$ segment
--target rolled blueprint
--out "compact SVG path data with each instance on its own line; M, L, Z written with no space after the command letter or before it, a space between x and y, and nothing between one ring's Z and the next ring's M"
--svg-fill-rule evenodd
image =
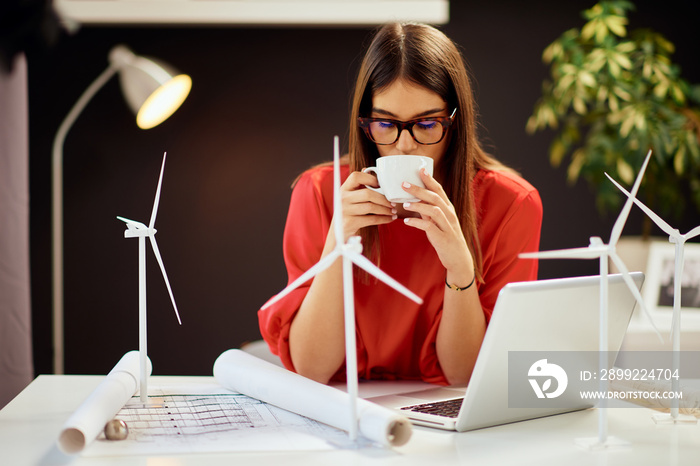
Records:
M61 451L67 454L74 454L80 452L102 432L107 422L111 420L139 389L139 351L130 351L125 354L93 392L79 407L67 421L62 430L58 440L58 446ZM147 358L147 372L150 376L152 369L150 359Z
M216 360L214 366L214 376L219 384L231 390L340 429L348 431L350 426L349 395L341 390L316 382L239 350L232 349L224 352ZM404 444L411 438L412 428L408 419L394 411L363 399L357 399L357 408L360 433L368 439L386 446L399 446Z

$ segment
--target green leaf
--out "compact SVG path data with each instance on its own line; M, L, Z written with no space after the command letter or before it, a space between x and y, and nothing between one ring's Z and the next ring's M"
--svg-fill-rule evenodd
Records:
M628 69L632 69L633 66L631 60L625 55L620 53L616 53L614 57L615 61L623 68Z
M668 75L670 74L670 70L669 65L660 60L656 60L652 66L654 74L661 80L668 79Z
M661 48L670 54L672 54L675 52L675 48L674 44L669 41L663 36L662 35L657 33L658 34L654 34L654 38L656 42L659 46Z
M551 63L555 58L559 58L563 53L563 49L560 40L556 40L544 49L542 56L542 59L545 64Z
M617 112L619 109L619 104L618 100L614 94L611 94L608 101L611 112Z
M635 112L631 111L632 112L627 112L628 114L621 123L620 132L621 137L628 137L630 132L634 125L635 121Z
M558 122L555 113L554 109L550 106L545 106L543 109L543 115L546 122L551 128L556 129L558 126Z
M634 181L635 176L634 171L630 165L629 165L622 157L618 158L616 163L617 171L622 181L630 186Z
M626 30L627 18L620 16L610 16L604 21L610 31L620 37L625 37L627 32Z
M684 105L686 100L685 96L679 85L673 85L671 89L675 102L679 105Z
M621 69L620 65L614 60L608 60L608 67L612 76L617 79L620 77Z
M602 4L598 3L589 9L584 11L583 14L586 19L592 19L602 14L603 13L603 9Z
M537 118L533 113L528 119L526 125L526 132L529 134L534 134L539 128L538 120Z
M556 86L556 88L559 92L563 93L564 92L574 83L575 79L575 75L571 74L567 74L560 79Z
M578 81L584 85L589 87L593 87L596 86L596 80L592 73L585 71L581 71L578 75Z
M636 43L632 41L624 41L626 42L622 42L615 47L615 50L620 53L627 54L632 53L630 52L636 51L637 47Z
M561 65L560 70L563 75L571 75L575 76L578 73L579 69L575 65L568 63Z
M600 103L602 103L607 99L608 95L608 89L606 86L602 85L598 87L598 90L596 96L596 100Z
M700 164L700 142L698 139L698 135L692 130L687 130L685 138L686 140L686 145L695 164Z
M562 142L561 138L555 138L550 147L550 164L555 168L559 167L562 161L567 149L566 145Z
M585 151L579 148L572 155L572 160L567 170L567 180L570 184L574 184L577 180L580 174L582 168L586 161Z
M597 20L592 20L585 24L581 30L581 36L582 40L586 41L590 40L594 36L598 22Z
M602 21L598 21L595 30L595 37L597 42L599 43L603 43L608 35L608 31L609 31L607 27Z
M684 174L685 170L684 168L685 162L685 145L680 145L673 159L674 170L676 174L680 176Z
M615 86L614 89L614 93L620 98L625 101L631 101L632 97L630 93L626 91L621 87L619 86Z
M669 86L668 81L663 81L659 82L653 89L653 94L657 97L661 99L665 97L667 95Z

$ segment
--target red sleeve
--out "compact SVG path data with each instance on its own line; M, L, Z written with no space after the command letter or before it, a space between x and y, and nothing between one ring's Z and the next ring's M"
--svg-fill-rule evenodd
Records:
M324 169L308 171L301 176L293 189L283 240L283 253L288 275L288 284L292 282L320 259L332 216L332 206L327 204L323 192L330 192L332 198L332 177L323 175ZM309 280L281 300L266 309L257 311L261 333L273 353L278 355L287 369L294 370L289 350L289 333L291 324L313 281Z
M510 205L499 223L494 229L485 227L488 231L480 232L480 236L491 236L483 253L484 261L484 284L480 288L480 300L488 321L491 317L499 292L507 283L514 282L536 280L538 271L538 260L521 259L517 256L522 252L539 251L539 246L543 211L541 199L537 191L533 188L520 194Z

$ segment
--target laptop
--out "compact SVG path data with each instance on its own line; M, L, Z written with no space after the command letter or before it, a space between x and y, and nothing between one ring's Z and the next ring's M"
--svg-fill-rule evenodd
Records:
M575 388L580 370L595 373L599 363L599 276L588 276L513 283L508 284L500 291L468 387L439 387L405 393L379 396L367 399L383 406L398 410L414 424L448 430L466 431L589 408L594 402L583 400ZM575 389L563 391L571 394L568 399L564 394L555 403L544 400L536 406L509 407L509 357L532 354L534 359L539 352L546 354L563 354L590 355L577 362L576 374L569 374L568 383ZM608 357L615 357L620 348L636 303L634 298L620 274L609 275L609 294ZM524 373L522 379L524 386L517 390L511 390L511 395L532 395L537 389ZM630 277L640 289L645 277L642 272L632 272ZM455 412L448 417L440 411L440 405L455 406ZM552 384L542 384L546 388L551 390Z

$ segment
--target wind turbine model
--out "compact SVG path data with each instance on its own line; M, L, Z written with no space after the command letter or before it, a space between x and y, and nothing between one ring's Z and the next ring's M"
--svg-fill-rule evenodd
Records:
M627 199L613 227L608 245L603 243L601 237L591 237L589 247L530 253L520 253L519 258L536 258L547 259L551 258L574 259L599 259L600 269L599 333L599 365L601 369L607 368L608 334L608 258L610 258L620 271L623 279L647 316L651 319L640 293L630 276L628 269L617 254L615 248L619 239L632 206L632 200L638 190L652 152L649 151L632 188L631 197ZM607 417L606 400L602 399L599 411L598 426L599 430L597 439L579 439L578 444L593 449L603 448L617 444L625 443L615 439L609 439L607 435ZM600 384L603 391L607 392L606 382L601 379Z
M309 269L263 306L262 309L267 308L310 279L333 264L341 256L342 262L344 305L346 369L347 387L350 400L350 424L349 435L351 441L356 441L358 433L357 400L358 385L357 366L357 354L355 332L354 294L353 287L353 263L417 303L422 304L423 300L381 270L362 254L361 238L357 236L350 237L345 243L343 232L343 218L340 191L339 144L337 135L334 139L334 216L333 220L336 246L329 254Z
M149 239L155 256L163 275L179 324L181 325L181 321L169 281L155 237L157 231L154 227L159 201L166 157L167 153L164 153L155 199L150 221L148 227L142 223L121 217L116 218L126 223L127 228L124 233L125 238L139 238L139 345L140 367L140 401L145 404L147 400L147 339L146 288L146 257L145 250L146 246L145 239Z
M660 228L669 235L669 242L674 243L675 248L674 292L671 342L672 340L672 368L674 374L678 374L680 366L680 348L681 286L684 262L684 246L686 241L700 235L700 225L685 234L681 234L678 229L673 228L650 209L626 190L611 177L606 174L616 187L630 199ZM670 417L658 415L653 417L657 422L684 423L698 423L694 416L685 416L679 419L679 399L673 397ZM679 378L674 376L672 380L672 391L679 392Z

